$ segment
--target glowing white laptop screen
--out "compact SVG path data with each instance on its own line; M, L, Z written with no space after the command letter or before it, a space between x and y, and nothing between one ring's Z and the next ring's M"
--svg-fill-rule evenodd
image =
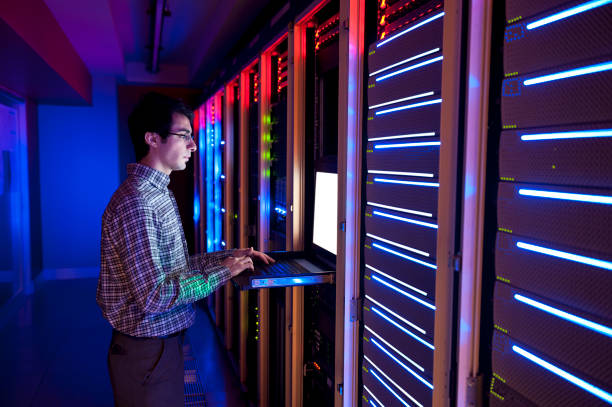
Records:
M336 255L337 253L337 207L338 185L338 177L336 173L320 172L316 172L315 187L315 199L313 229L313 243L318 246Z

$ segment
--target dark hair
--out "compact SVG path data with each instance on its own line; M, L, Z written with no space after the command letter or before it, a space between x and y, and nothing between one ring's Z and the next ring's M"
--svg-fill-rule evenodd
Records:
M134 147L136 158L138 162L148 154L149 148L145 141L144 136L146 132L153 132L159 134L164 143L168 135L172 121L172 117L174 113L179 113L185 115L193 127L193 111L180 100L154 92L151 92L144 95L133 110L128 119L128 124L130 135Z

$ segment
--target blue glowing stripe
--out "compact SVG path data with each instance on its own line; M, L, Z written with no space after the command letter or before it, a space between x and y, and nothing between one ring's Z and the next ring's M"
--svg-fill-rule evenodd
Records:
M227 213L226 212L225 208L221 208L221 212L223 213Z
M442 102L442 99L436 99L434 100L402 106L390 109L382 110L375 113L376 116L385 114L398 111L416 108L419 107L426 106L434 104L438 104Z
M517 242L517 247L527 250L543 254L576 262L581 263L592 266L609 270L612 270L612 262L602 260L556 250L522 242Z
M527 25L526 28L529 30L535 29L546 25L581 13L612 3L612 0L595 0L593 1L589 1L581 5L577 6L571 8L554 14L536 21Z
M519 294L515 294L514 297L516 300L568 321L592 330L612 338L612 328L591 321L586 319L561 310L524 296Z
M368 356L364 354L363 356L366 361L373 367L387 380L399 390L407 397L419 407L425 407L420 403L409 393L404 389L390 377L371 360ZM379 403L381 402L377 400Z
M371 278L374 280L379 282L399 293L423 305L432 310L434 310L437 308L435 306L406 292L395 286L385 281L374 275Z
M224 180L225 179L226 179L225 175L221 174L220 178Z
M374 210L372 213L375 215L384 217L409 223L417 225L431 228L436 229L438 229L438 225L426 222L414 220L414 219L407 218L394 215Z
M282 215L286 215L286 213L287 213L285 209L280 207L275 207L275 212L276 212Z
M369 400L372 405L374 405L372 401L373 398L374 399L381 407L385 407L384 406L367 386L363 385L363 387L368 393L371 397L372 399L371 399Z
M558 376L592 394L608 403L612 404L612 394L609 393L589 383L550 363L527 351L518 346L513 345L512 350L527 359L533 362Z
M374 370L370 369L371 374L386 388L404 405L407 407L411 406L406 402L387 384L378 376Z
M438 62L443 60L443 56L439 56L413 65L407 67L376 78L375 82L379 82L384 80L404 73L425 66Z
M194 199L194 204L193 209L194 213L193 216L194 222L198 222L200 218L200 205L199 198L197 195Z
M439 183L426 182L408 181L391 179L379 178L374 178L374 182L389 183L407 185L419 186L430 187L439 187Z
M376 308L377 307L372 306L371 309L377 314L410 336L414 339L431 349L434 350L434 346L426 341L420 338L413 333L408 330L404 327L403 327L386 315Z
M612 204L612 196L570 193L550 191L536 190L521 188L519 190L519 194L525 196L554 199L555 199L584 202L589 203Z
M428 51L418 54L406 59L388 66L378 70L369 74L370 77L374 76L380 73L393 68L404 64L420 58L437 52L440 51L440 48L435 48Z
M223 145L225 145L225 141L223 140L221 140L220 144Z
M444 16L444 12L442 12L418 23L392 36L377 44L377 48L382 46L391 41L414 30L427 24Z
M436 265L408 256L404 254L383 246L377 243L372 243L372 246L405 259L432 269L435 270L437 269Z
M523 82L524 86L528 86L543 83L579 76L601 72L607 71L612 69L612 61L602 63L593 65L561 72L528 79Z
M525 141L544 140L568 139L583 138L587 138L612 137L612 129L603 129L601 130L577 131L563 132L549 133L531 134L527 134L521 135L521 140Z
M441 142L439 141L435 141L437 142L418 142L404 143L382 144L378 144L374 145L374 149L378 149L401 148L421 147L426 146L440 146Z
M226 242L225 241L221 241L221 244L224 248L226 246Z
M433 390L433 384L430 383L418 374L403 363L393 355L373 338L371 338L371 341L380 349L397 363L401 366L412 375L429 388Z
M397 103L403 102L420 98L434 95L434 91L429 91L431 92L427 92L410 96L398 99L393 100L375 105L368 107L369 110L374 109L376 109L380 107L386 106Z

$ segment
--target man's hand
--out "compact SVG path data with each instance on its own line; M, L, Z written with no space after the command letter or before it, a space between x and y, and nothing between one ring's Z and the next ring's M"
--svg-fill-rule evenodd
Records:
M270 264L276 262L271 257L262 252L255 250L251 247L249 248L239 249L235 249L232 256L239 257L244 256L249 257L256 260L259 260L266 264Z
M236 257L230 256L223 260L220 264L222 266L228 267L230 271L232 278L235 277L245 270L248 269L254 270L253 262L251 258L244 256Z

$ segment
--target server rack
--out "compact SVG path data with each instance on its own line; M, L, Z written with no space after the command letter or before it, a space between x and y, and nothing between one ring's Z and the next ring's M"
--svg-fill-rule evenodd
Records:
M363 350L361 405L449 405L454 396L450 381L453 340L454 286L455 229L456 193L460 117L462 24L460 3L435 1L389 1L379 3L378 41L370 46L368 54L366 180L363 304Z
M492 301L482 311L492 315L491 346L482 350L492 361L488 385L490 405L612 405L612 377L610 366L612 355L612 307L611 296L612 242L609 238L612 196L611 172L612 132L612 54L611 37L612 5L607 1L549 1L533 2L509 0L505 2L504 25L503 60L491 70L503 69L503 80L492 82L491 87L500 93L501 104L492 111L502 122L491 134L490 143L498 146L498 156L493 158L498 174L491 196L495 196L495 223L485 225L486 230L495 231L496 239L490 277L495 279Z

